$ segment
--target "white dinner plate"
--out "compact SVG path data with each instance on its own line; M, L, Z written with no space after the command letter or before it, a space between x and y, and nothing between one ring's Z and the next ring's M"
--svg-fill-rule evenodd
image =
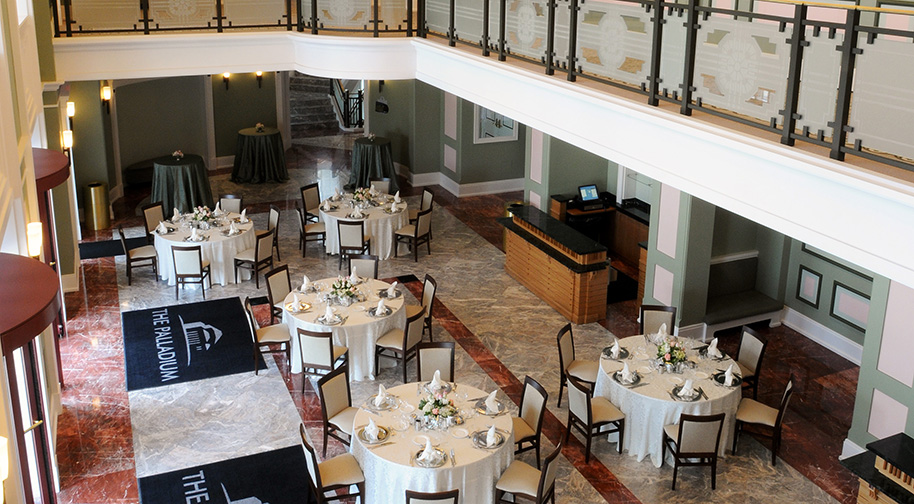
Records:
M468 430L463 428L455 428L451 433L454 438L463 439L461 438L466 438L469 434Z
M424 447L430 438L432 446L438 446L440 443L433 438L425 435L417 435L412 438L412 442L417 445Z
M650 374L653 370L650 366L644 366L640 367L636 370L639 374L644 375Z
M668 377L667 380L669 383L674 384L680 384L683 382L682 378L676 377Z
M707 373L703 372L696 372L694 375L695 379L700 380L707 379L711 376Z

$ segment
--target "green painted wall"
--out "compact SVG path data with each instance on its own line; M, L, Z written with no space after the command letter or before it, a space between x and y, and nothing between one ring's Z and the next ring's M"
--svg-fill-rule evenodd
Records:
M258 87L255 74L251 73L231 74L228 90L224 85L222 74L210 76L213 95L213 107L216 155L220 157L234 155L238 131L245 128L253 127L259 122L274 128L277 124L276 107L275 74L271 72L263 72L262 87Z
M439 172L443 165L441 148L443 133L443 91L420 81L416 81L414 88L415 94L413 110L414 122L414 129L410 169L414 174Z
M872 405L873 391L877 389L899 402L907 406L910 411L914 410L914 397L910 387L881 372L877 368L891 280L877 275L872 282L871 295L871 304L857 385L857 389L851 428L848 433L848 438L862 448L868 443L877 439L867 431ZM909 435L914 435L914 427L911 423L912 416L909 414L905 432Z
M772 298L784 301L786 296L788 267L790 255L791 239L784 235L764 226L758 225L756 247L759 253L758 260L758 267L756 281L756 290Z
M701 323L706 313L710 267L710 261L712 254L712 239L714 231L716 206L682 192L680 203L680 219L677 248L677 257L682 264L680 268L678 287L674 287L674 300L679 299L674 305L678 307L677 314L681 327ZM652 205L652 208L659 208L659 200L657 205Z
M188 154L199 154L206 157L207 150L204 85L206 77L177 77L171 78L150 80L117 87L116 91L117 113L121 166L125 168L138 162L167 155L179 149Z
M409 167L413 166L413 136L415 124L414 105L416 84L416 80L385 80L383 86L379 86L379 81L369 81L366 95L369 99L364 104L368 113L368 125L371 133L391 140L391 153L393 161ZM387 114L375 111L375 103L379 100L387 101L388 109Z
M715 210L712 255L717 256L756 250L757 244L758 224L717 206Z
M35 25L40 77L43 82L51 82L56 80L56 72L52 42L53 34L51 12L48 7L48 3L40 0L33 1L33 13Z
M78 202L82 208L83 193L88 183L98 181L106 183L111 188L114 181L108 177L113 168L109 169L109 158L110 148L109 139L110 132L107 128L110 118L101 102L100 95L100 85L98 81L70 82L70 100L75 103L76 111L73 128L74 136L73 161Z
M458 181L463 184L522 178L525 176L525 148L526 128L522 124L515 122L519 139L510 141L478 144L474 143L475 103L458 98Z
M548 190L550 194L576 194L579 186L589 184L596 184L601 191L606 190L608 177L608 160L554 137L544 136L544 142L548 141L549 145L548 158L544 158L544 162L548 162L549 167L548 184Z
M55 232L57 237L57 246L59 259L58 270L63 275L74 274L76 267L74 259L76 246L74 242L72 233L73 217L70 212L70 194L67 181L50 190L54 209ZM61 150L60 139L60 111L57 106L58 92L44 92L43 97L46 132L48 143L47 148L53 150Z

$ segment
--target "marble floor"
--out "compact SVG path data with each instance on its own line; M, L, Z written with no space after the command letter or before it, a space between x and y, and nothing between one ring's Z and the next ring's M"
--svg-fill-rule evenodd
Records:
M302 376L291 374L283 356L267 358L269 369L256 376L241 374L128 393L125 386L120 312L175 303L173 289L154 279L149 269L135 270L133 285L127 287L123 257L82 261L80 291L66 295L69 337L60 343L65 379L57 447L62 503L138 503L137 477L292 445L301 421L320 449L320 408L313 382L302 387ZM855 481L835 460L850 424L858 368L786 328L762 329L769 342L759 399L770 404L775 403L790 372L797 378L797 392L788 415L779 464L772 468L767 444L743 435L738 455L728 455L720 464L717 489L711 492L707 469L682 469L676 491L670 491L671 469L637 461L602 439L595 441L590 464L584 464L583 444L574 438L562 451L556 497L559 503L610 502L628 503L693 502L855 502ZM567 400L555 407L558 379L555 335L565 319L505 273L500 228L493 221L519 193L456 199L438 187L430 188L436 193L432 254L382 261L381 278L398 279L415 297L427 272L437 279L439 285L434 327L435 340L457 342L456 380L487 390L498 389L516 411L525 374L542 383L551 396L544 425L545 453L562 437L567 416ZM274 203L283 210L280 248L294 278L306 274L315 279L337 274L337 258L324 256L313 243L304 259L297 249L297 231L288 213L301 200L297 190L305 181L320 180L323 190L347 182L351 135L300 135L288 153L290 183L235 186L224 172L211 177L214 193L242 193L258 227L265 227L267 206ZM637 334L637 306L632 300L609 305L605 321L573 327L579 356L595 356L613 336ZM136 208L148 195L148 188L131 189L116 205L116 224L123 224L129 237L143 234ZM384 360L377 380L352 383L353 403L360 403L377 389L377 382L395 386L402 372ZM247 282L208 289L206 298L264 296L266 291ZM738 335L732 331L720 334L722 350L734 352ZM184 302L200 300L199 290L189 289L181 295ZM327 454L344 453L345 446L331 439ZM110 230L83 235L90 240L111 238ZM413 204L422 190L401 185ZM267 311L258 306L257 316L266 323ZM530 451L518 458L532 463Z

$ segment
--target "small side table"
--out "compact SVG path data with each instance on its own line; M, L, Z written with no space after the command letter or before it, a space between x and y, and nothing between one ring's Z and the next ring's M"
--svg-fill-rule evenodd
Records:
M289 179L281 135L277 128L267 127L260 131L253 127L243 129L238 132L233 170L231 180L237 183L283 182Z
M195 206L207 206L213 209L213 198L206 167L201 156L193 154L188 154L179 159L172 156L164 156L154 160L153 169L152 191L150 201L154 202L162 201L165 212L169 214L172 208L177 208L183 213L190 212Z

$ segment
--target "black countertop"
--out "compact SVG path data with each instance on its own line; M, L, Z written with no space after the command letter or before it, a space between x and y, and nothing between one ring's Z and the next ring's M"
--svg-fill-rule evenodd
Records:
M861 454L841 460L841 464L843 465L856 475L899 504L914 504L914 495L895 482L885 476L875 468L876 453L868 451ZM892 438L887 438L885 441Z
M596 253L606 253L608 248L567 225L530 205L525 205L518 207L512 207L511 213L534 227L577 254L584 255Z
M650 225L650 214L651 210L650 205L634 198L630 198L622 201L617 207L617 211L627 215L646 225Z
M914 475L914 439L902 433L897 434L868 444L867 447L872 452L881 457L908 475Z

